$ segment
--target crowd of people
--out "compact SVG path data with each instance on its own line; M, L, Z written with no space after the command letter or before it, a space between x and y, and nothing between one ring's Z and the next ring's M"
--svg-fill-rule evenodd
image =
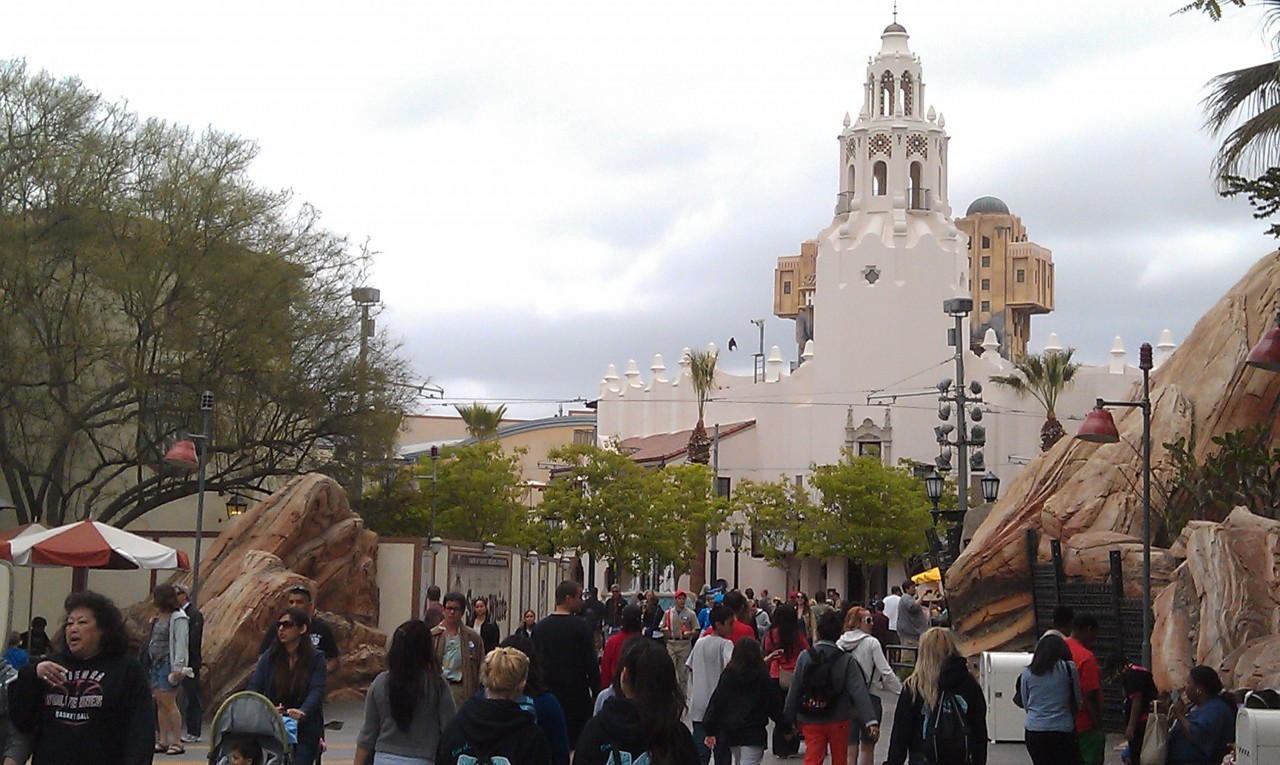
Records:
M481 762L528 765L605 765L645 761L657 765L756 765L768 749L781 758L803 753L804 765L873 765L887 699L895 709L883 762L887 765L985 765L987 750L985 697L948 626L929 626L935 619L909 582L869 606L843 602L835 592L772 599L746 591L677 592L669 606L651 592L630 601L615 586L604 602L567 580L555 590L555 611L540 618L529 609L504 641L483 600L431 588L423 617L400 624L389 640L387 667L368 687L354 765L464 765ZM46 645L36 638L43 624L9 642L27 659L7 688L10 736L4 743L4 763L138 765L160 754L178 754L201 733L199 697L184 685L199 676L201 618L182 585L157 586L149 633L137 655L130 651L123 615L107 597L89 591L67 597L65 621ZM1150 671L1117 655L1101 666L1093 652L1098 619L1060 607L1017 682L1014 702L1025 709L1025 746L1033 765L1100 765L1106 757L1101 689L1104 676L1118 681L1125 692L1126 757L1135 765L1158 696ZM325 689L339 654L332 630L316 615L311 591L297 586L265 639L247 686L274 707L299 765L316 764L323 747ZM1217 765L1232 744L1236 706L1214 669L1196 666L1183 692L1169 699L1168 765ZM250 737L228 740L225 760L236 765L263 765L262 741ZM887 654L915 655L903 680Z

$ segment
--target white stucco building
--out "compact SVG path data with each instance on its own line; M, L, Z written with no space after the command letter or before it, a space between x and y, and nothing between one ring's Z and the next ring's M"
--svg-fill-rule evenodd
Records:
M929 464L940 453L933 429L938 423L936 384L954 376L954 350L947 341L954 319L943 312L943 300L970 295L967 236L954 223L948 191L948 137L942 112L929 102L921 60L909 50L907 30L895 22L883 31L881 48L866 69L856 121L845 116L833 170L837 195L834 218L816 237L817 247L811 316L805 317L813 333L794 372L776 345L768 355L762 380L721 374L706 410L706 427L734 425L734 434L719 444L718 473L733 480L805 480L812 464L834 463L847 446L859 453L878 453L890 465L905 457ZM659 354L644 374L634 359L620 366L610 364L600 387L597 431L602 442L619 443L687 431L696 422L696 406L684 354L670 368ZM1033 399L1021 400L987 382L991 375L1009 373L1012 367L992 335L981 355L965 351L965 376L984 385L985 466L1002 478L1004 487L1027 460L1037 454L1043 413ZM1084 415L1096 397L1126 398L1139 374L1119 347L1111 364L1083 369L1058 404L1060 418ZM848 574L847 560L805 561L799 583L807 591L833 586L843 594L862 585ZM787 587L783 571L742 555L742 584L779 593ZM732 559L724 557L728 534L721 534L720 576L731 570ZM1163 340L1156 359L1166 358L1173 344ZM672 452L663 461L681 461L684 455ZM884 594L873 578L870 594ZM888 577L896 582L902 573L890 570ZM1069 434L1075 423L1063 420ZM1136 346L1128 358L1136 364Z

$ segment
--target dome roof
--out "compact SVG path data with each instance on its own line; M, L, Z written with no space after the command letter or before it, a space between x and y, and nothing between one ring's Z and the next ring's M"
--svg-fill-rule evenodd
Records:
M969 206L966 212L966 216L983 213L1011 214L1008 207L1001 199L991 196L983 196L973 201Z
M885 28L884 34L893 33L905 33L908 31L904 27L895 21Z

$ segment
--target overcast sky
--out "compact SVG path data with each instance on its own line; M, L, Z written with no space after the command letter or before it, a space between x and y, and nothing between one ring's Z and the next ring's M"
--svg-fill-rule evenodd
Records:
M726 2L295 3L230 1L198 7L179 3L22 3L6 9L0 32L0 56L25 58L30 68L70 76L147 116L235 133L260 143L255 181L288 189L323 212L326 225L378 250L373 281L386 303L379 325L401 341L417 372L443 386L451 399L548 402L510 408L524 416L555 413L555 401L595 396L606 365L636 359L643 371L657 352L673 367L681 348L737 338L742 348L722 358L722 367L748 373L757 337L751 318L768 317L766 342L793 356L793 325L771 317L773 266L830 223L837 187L837 136L845 113L858 114L866 64L891 18L892 0L784 3ZM950 201L957 216L979 195L998 195L1022 219L1031 239L1053 250L1057 271L1057 312L1033 320L1033 349L1054 330L1087 361L1103 362L1117 333L1132 351L1167 327L1180 343L1197 319L1251 264L1275 246L1244 201L1217 198L1209 174L1216 142L1202 130L1199 104L1210 76L1270 58L1256 9L1233 10L1217 25L1202 15L1170 15L1184 0L1131 0L1121 3L1033 3L1026 0L902 0L898 17L923 63L926 103L944 114L950 141Z

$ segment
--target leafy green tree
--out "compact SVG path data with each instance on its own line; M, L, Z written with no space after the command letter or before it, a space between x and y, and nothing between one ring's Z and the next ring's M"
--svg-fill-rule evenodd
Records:
M687 572L696 559L698 551L705 548L707 536L723 529L729 513L729 500L714 495L714 475L707 465L686 464L666 466L649 474L653 524L652 533L648 535L649 548L642 548L639 556L642 570L673 568L677 572Z
M656 526L651 483L644 469L624 454L590 445L575 444L550 450L549 458L569 465L566 472L551 482L544 492L542 507L544 517L554 518L563 524L554 538L557 549L574 549L579 555L590 554L594 559L607 559L616 573L629 569L635 570L642 559L653 560L658 554L654 552L653 530Z
M398 470L378 482L365 484L375 487L367 492L359 512L367 528L383 536L416 537L430 537L429 497L424 497L418 485L414 483L413 473L408 470Z
M815 507L805 489L784 477L776 481L760 481L743 480L735 487L730 504L732 512L746 521L753 536L751 546L754 553L762 556L769 564L788 571L788 582L793 581L790 573L795 563L811 548L811 531L807 521L814 515Z
M1046 451L1065 436L1065 430L1056 416L1056 403L1060 394L1072 384L1075 375L1081 365L1073 361L1074 347L1061 351L1047 351L1042 354L1025 354L1014 362L1015 373L1010 375L992 375L991 382L1008 388L1021 397L1031 396L1045 409L1045 421L1041 429L1041 449Z
M1259 425L1212 437L1211 442L1218 448L1198 460L1195 440L1184 437L1165 445L1174 470L1173 487L1164 516L1170 538L1178 535L1188 520L1222 521L1236 506L1244 506L1257 515L1270 518L1280 518L1280 446L1276 446L1271 427Z
M407 368L383 336L371 339L365 408L357 407L359 313L350 291L363 283L370 253L323 229L315 209L295 205L288 192L258 188L248 178L257 147L243 138L210 130L198 136L183 127L141 118L73 80L30 73L22 62L0 62L0 383L0 471L20 521L58 524L86 516L121 525L196 490L193 477L161 467L161 456L176 437L203 430L197 404L203 389L214 393L207 489L262 488L276 478L319 469L344 479L360 466L358 443L373 460L390 453L409 393Z
M437 534L445 538L502 544L523 545L527 539L528 509L525 504L526 490L521 473L521 459L525 450L518 449L508 456L497 439L444 448L437 464L436 498L438 515L436 521Z
M478 439L490 439L496 437L507 408L503 405L493 408L474 402L470 405L455 405L456 410L466 425L468 433L471 437Z
M811 482L821 495L821 501L806 522L807 535L803 539L803 552L816 557L840 556L874 564L886 563L920 554L926 550L926 530L931 526L930 503L922 481L904 467L886 467L877 457L855 456L847 449L840 464L814 466Z

